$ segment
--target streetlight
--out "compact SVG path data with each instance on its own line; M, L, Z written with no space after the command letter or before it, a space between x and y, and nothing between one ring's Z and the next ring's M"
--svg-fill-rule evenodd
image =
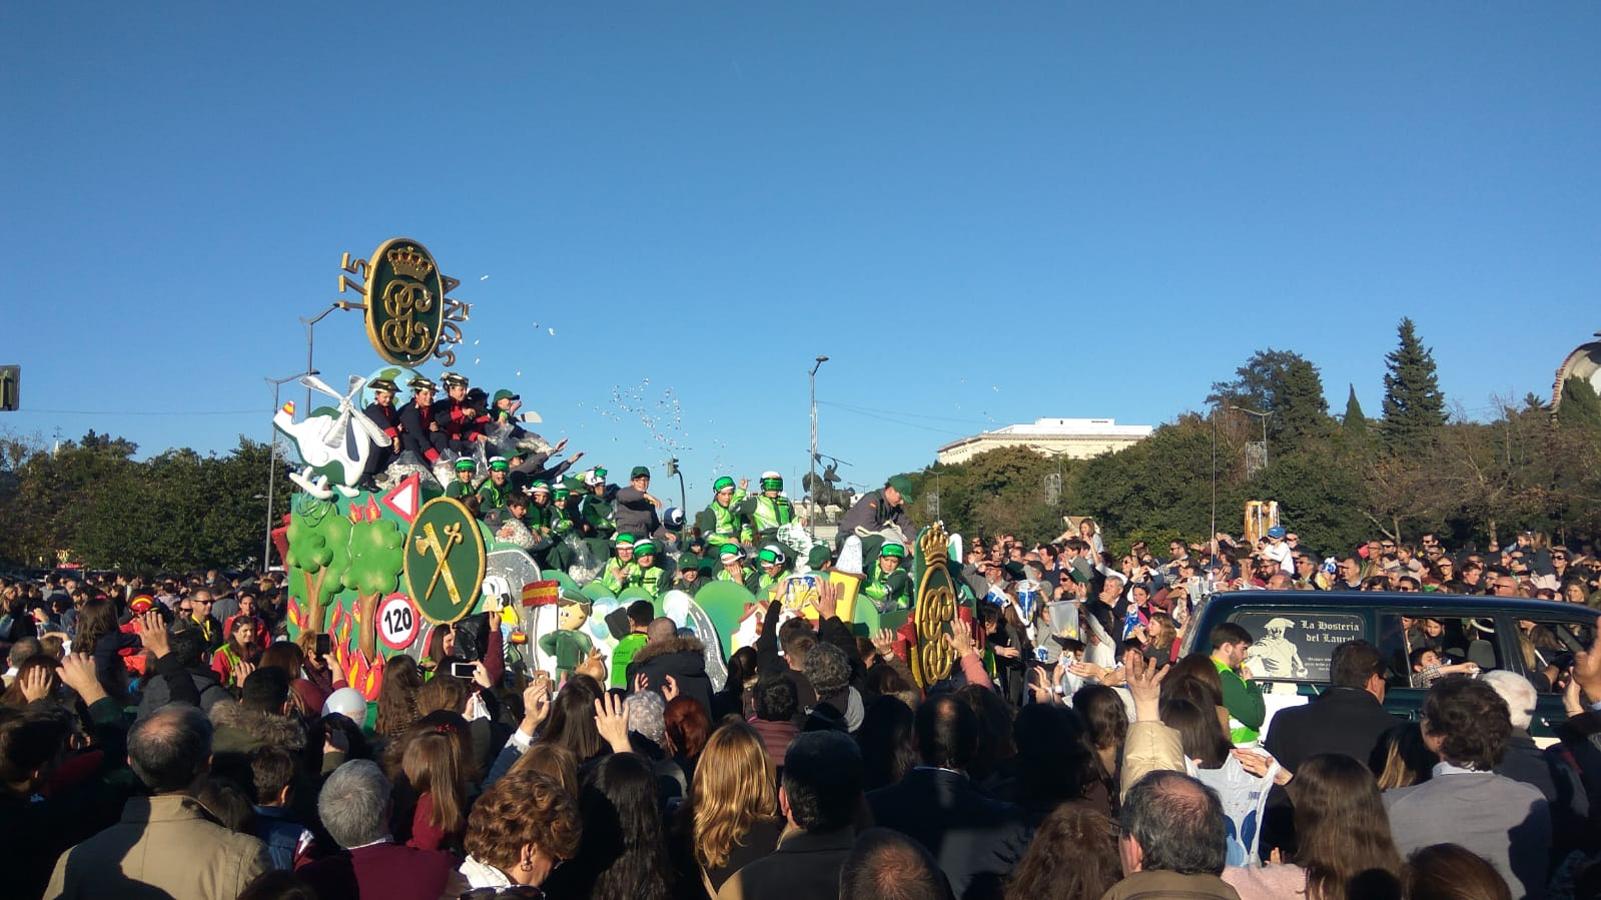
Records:
M276 430L269 436L269 480L266 498L266 531L264 537L264 546L262 568L264 573L270 564L271 535L273 524L273 506L276 470ZM282 385L309 375L319 375L318 371L309 367L307 371L279 379L265 378L273 389L273 413L275 416L279 406L279 392ZM310 413L309 388L306 415Z
M815 539L816 528L817 506L815 497L817 486L815 467L817 456L817 411L815 385L815 377L822 364L828 361L829 357L825 355L820 355L815 358L815 363L809 374L810 392L810 450L809 459L810 487L808 491L809 511L808 521L811 537Z
M332 302L329 307L311 318L299 317L306 329L307 347L307 353L306 372L315 374L313 358L314 340L314 326L330 313L336 310L346 310L356 308L353 304L342 300ZM311 388L307 386L306 405L308 413L311 407ZM293 378L302 377L298 375Z
M1263 451L1262 462L1263 468L1267 467L1269 459L1266 427L1268 418L1272 415L1272 411L1258 411L1231 404L1230 409L1260 418L1262 425L1262 443Z

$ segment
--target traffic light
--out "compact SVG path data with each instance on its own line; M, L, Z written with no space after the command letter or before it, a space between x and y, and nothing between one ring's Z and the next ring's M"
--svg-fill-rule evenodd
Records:
M20 366L16 365L0 366L0 411L17 411L20 404Z

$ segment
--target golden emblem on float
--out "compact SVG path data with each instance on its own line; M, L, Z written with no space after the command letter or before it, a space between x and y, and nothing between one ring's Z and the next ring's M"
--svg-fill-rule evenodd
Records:
M348 303L345 308L363 309L367 334L378 355L391 364L411 367L436 357L447 367L455 363L454 346L462 341L460 324L469 318L470 305L445 295L461 284L458 280L443 275L431 253L420 243L408 238L393 238L384 242L366 259L354 259L348 251L342 255L339 292L355 291L362 295L362 304ZM351 279L352 275L365 279L365 283Z
M956 661L954 653L945 639L957 614L957 594L948 567L948 540L941 523L937 522L925 529L916 543L916 565L918 573L918 583L913 615L916 638L910 661L913 676L919 687L926 688L950 677Z

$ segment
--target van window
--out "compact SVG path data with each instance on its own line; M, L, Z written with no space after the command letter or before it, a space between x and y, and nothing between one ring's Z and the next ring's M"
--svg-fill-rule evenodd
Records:
M1348 641L1366 637L1364 617L1359 613L1297 609L1288 611L1240 611L1231 616L1230 620L1244 628L1254 640L1246 655L1245 668L1258 680L1290 681L1325 683L1329 681L1330 661L1335 648Z
M1593 637L1593 629L1578 623L1523 619L1518 619L1515 642L1523 669L1531 683L1541 692L1560 692L1566 685L1576 653L1588 647L1587 637Z
M1506 664L1500 657L1500 643L1496 640L1494 619L1457 617L1435 613L1402 614L1384 613L1379 616L1379 649L1387 665L1387 684L1391 687L1425 687L1440 674L1436 667L1443 667L1448 675L1452 668L1471 661L1484 671L1502 668Z

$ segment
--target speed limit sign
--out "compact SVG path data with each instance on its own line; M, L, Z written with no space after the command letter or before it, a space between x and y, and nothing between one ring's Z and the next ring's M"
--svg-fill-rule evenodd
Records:
M410 647L421 628L421 618L411 598L403 593L394 593L383 599L377 609L377 632L382 643L394 650L404 650Z

